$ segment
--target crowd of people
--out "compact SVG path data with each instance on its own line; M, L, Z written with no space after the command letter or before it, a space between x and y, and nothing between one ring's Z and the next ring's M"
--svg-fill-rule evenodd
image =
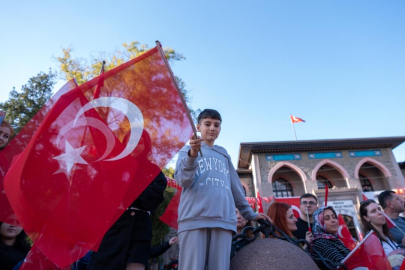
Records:
M161 172L154 176L154 180L128 208L106 233L97 252L88 253L82 260L72 265L72 269L94 269L112 269L143 270L147 268L149 259L160 255L179 241L179 269L230 269L230 260L244 247L245 241L232 246L232 237L243 232L244 228L253 226L252 222L261 219L269 221L287 236L302 241L301 249L312 251L313 257L320 269L329 269L326 265L316 257L320 255L333 263L340 263L351 251L339 240L338 233L339 224L336 212L332 206L319 207L317 196L307 193L300 196L300 217L296 218L290 205L278 202L273 202L266 213L255 213L247 201L240 181L226 150L214 144L220 133L222 120L221 116L216 110L206 109L198 116L197 130L201 133L201 137L193 135L189 143L179 152L175 172L175 179L182 188L178 216L178 236L157 247L151 247L152 229L150 215L164 199L163 193L166 187L166 178ZM387 256L394 254L404 257L405 237L405 219L401 215L405 210L404 199L393 191L384 191L379 196L379 204L372 200L363 201L359 210L361 221L366 231L372 230L376 233ZM21 227L5 223L0 223L0 261L1 269L17 269L31 248L26 235ZM148 156L151 151L151 139L148 133L144 131L136 149L131 154L141 165L136 177L150 177L149 167L157 166L149 163ZM0 127L0 148L4 148L13 136L13 128L4 120ZM395 223L396 227L388 229L386 215ZM252 237L251 230L247 230L248 238Z

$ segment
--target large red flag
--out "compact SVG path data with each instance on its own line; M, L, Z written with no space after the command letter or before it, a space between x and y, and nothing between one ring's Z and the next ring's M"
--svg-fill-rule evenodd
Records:
M19 270L69 270L70 268L71 267L60 268L54 263L47 258L36 246L35 244L34 244L24 260L24 261Z
M18 155L22 153L28 144L32 136L36 131L59 97L71 90L77 86L73 79L64 85L43 107L29 122L17 136L0 152L0 221L20 226L20 225L6 195L4 188L4 177L9 168L10 164L14 162L17 159Z
M293 212L295 217L298 218L300 217L300 197L274 197L274 200L278 202L282 202L291 205Z
M373 231L367 235L357 247L345 258L343 262L348 268L350 270L362 267L368 268L370 270L390 270L392 269L388 259L384 251L380 241Z
M44 106L49 111L38 113L45 116L41 122L30 122L29 126L39 124L37 129L24 129L17 136L22 139L27 138L31 139L9 170L5 179L5 191L20 223L44 255L61 267L65 266L79 259L91 249L95 248L105 233L124 211L149 184L191 136L192 130L187 113L177 89L170 70L160 48L156 47L144 54L82 85L64 93L51 100L52 106ZM101 84L99 96L94 97L94 90Z
M349 250L353 250L356 246L356 244L351 235L342 216L339 213L338 217L339 227L338 232L339 238Z

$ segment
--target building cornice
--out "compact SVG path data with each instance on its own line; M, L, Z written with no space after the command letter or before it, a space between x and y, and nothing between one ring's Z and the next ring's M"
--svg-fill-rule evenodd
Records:
M252 154L257 153L275 153L298 152L324 151L333 150L346 150L359 149L388 148L393 149L405 141L405 136L399 137L391 137L369 138L340 139L320 140L285 141L261 142L246 142L240 144L238 169L248 169L251 162Z

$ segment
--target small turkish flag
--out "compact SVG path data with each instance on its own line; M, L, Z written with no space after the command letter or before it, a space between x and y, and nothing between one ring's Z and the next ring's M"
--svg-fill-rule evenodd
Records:
M260 194L261 193L257 192L257 198L258 212L260 213L264 213L264 211L262 203L262 197L261 199Z
M382 246L380 241L373 231L367 235L361 242L342 262L346 265L349 270L359 269L380 270L390 270L392 269L389 261Z
M391 228L397 227L395 223L385 214L384 214L385 216L388 229L392 229Z
M302 119L292 115L290 115L292 123L304 122L306 121Z
M338 232L339 238L343 243L349 250L353 250L356 246L356 244L353 239L344 221L343 217L339 214L338 217L339 225Z

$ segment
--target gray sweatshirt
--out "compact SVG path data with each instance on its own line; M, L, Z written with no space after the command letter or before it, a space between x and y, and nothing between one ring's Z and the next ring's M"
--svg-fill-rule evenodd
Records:
M178 212L178 232L202 228L221 228L236 232L237 219L236 221L235 205L239 210L244 218L250 220L255 220L256 216L245 197L241 182L232 164L230 157L225 149L216 145L212 148L203 143L201 149L204 157L199 156L195 158L188 157L188 151L192 148L188 145L184 146L179 153L175 173L175 179L182 188L182 192Z

